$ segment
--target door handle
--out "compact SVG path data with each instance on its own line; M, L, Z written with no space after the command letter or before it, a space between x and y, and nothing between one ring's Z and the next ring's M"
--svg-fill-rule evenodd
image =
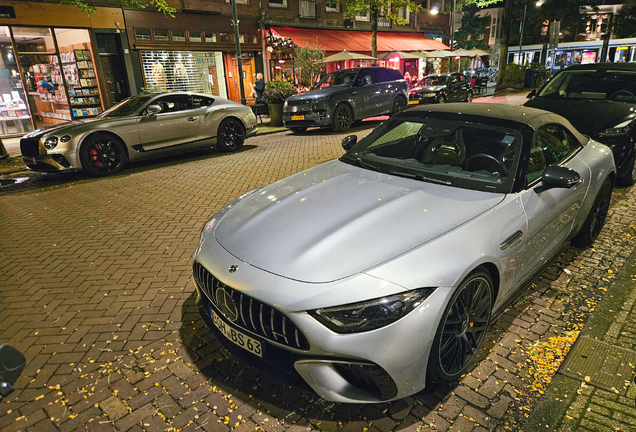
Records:
M188 121L192 122L196 120L196 117L190 117L186 119L188 120L186 121Z
M522 231L518 230L510 236L500 244L500 248L501 250L505 250L514 245L523 235Z

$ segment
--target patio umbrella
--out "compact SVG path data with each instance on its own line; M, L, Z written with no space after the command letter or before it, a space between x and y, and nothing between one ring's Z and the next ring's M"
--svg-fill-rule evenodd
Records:
M474 52L473 51L473 50L458 49L454 51L453 52L455 56L466 57L476 57L478 54Z
M348 60L375 60L374 57L358 53L348 51L344 50L344 51L329 56L322 60L321 63L325 63L332 62Z
M479 49L472 49L470 50L466 50L469 52L475 53L475 55L481 57L485 56L489 56L492 54L487 51Z
M436 50L428 53L431 58L435 58L454 57L456 53L446 50Z
M388 59L398 56L402 59L419 59L423 57L417 53L413 52L407 53L408 52L394 51L392 52L388 52L380 55L376 58L385 60Z

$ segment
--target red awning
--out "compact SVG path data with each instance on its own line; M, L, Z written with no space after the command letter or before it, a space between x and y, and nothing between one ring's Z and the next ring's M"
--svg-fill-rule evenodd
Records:
M345 30L334 30L284 27L271 27L272 35L292 39L296 45L303 47L306 45L310 47L316 46L328 52L336 52L345 50L355 52L371 53L371 32L367 31ZM377 32L377 52L410 51L448 49L449 47L439 41L430 38L420 33L404 32Z

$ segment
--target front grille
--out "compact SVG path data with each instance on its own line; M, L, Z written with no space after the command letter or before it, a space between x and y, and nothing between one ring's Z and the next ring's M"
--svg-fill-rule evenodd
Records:
M272 341L294 348L302 350L309 350L309 344L302 332L284 314L270 306L248 296L223 284L198 262L193 264L193 274L197 284L212 303L218 308L216 294L217 288L222 288L228 293L237 309L238 316L233 323L239 327Z
M39 157L39 139L35 138L22 138L20 141L20 147L22 155L28 157Z

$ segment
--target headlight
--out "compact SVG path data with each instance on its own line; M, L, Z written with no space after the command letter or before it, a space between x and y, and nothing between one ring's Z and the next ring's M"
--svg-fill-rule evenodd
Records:
M60 142L65 143L71 140L71 136L69 135L65 135L60 138Z
M433 97L437 96L436 95L435 93L426 93L425 92L424 97L428 98Z
M56 147L58 143L58 138L55 136L51 136L44 141L44 147L48 149L52 149Z
M613 137L625 135L629 134L631 130L633 118L628 120L623 122L611 128L609 128L599 134L599 136L609 137Z
M402 318L417 307L432 294L435 288L423 288L404 293L364 302L335 307L318 309L309 311L311 315L328 328L337 333L343 334L369 331L386 326Z

